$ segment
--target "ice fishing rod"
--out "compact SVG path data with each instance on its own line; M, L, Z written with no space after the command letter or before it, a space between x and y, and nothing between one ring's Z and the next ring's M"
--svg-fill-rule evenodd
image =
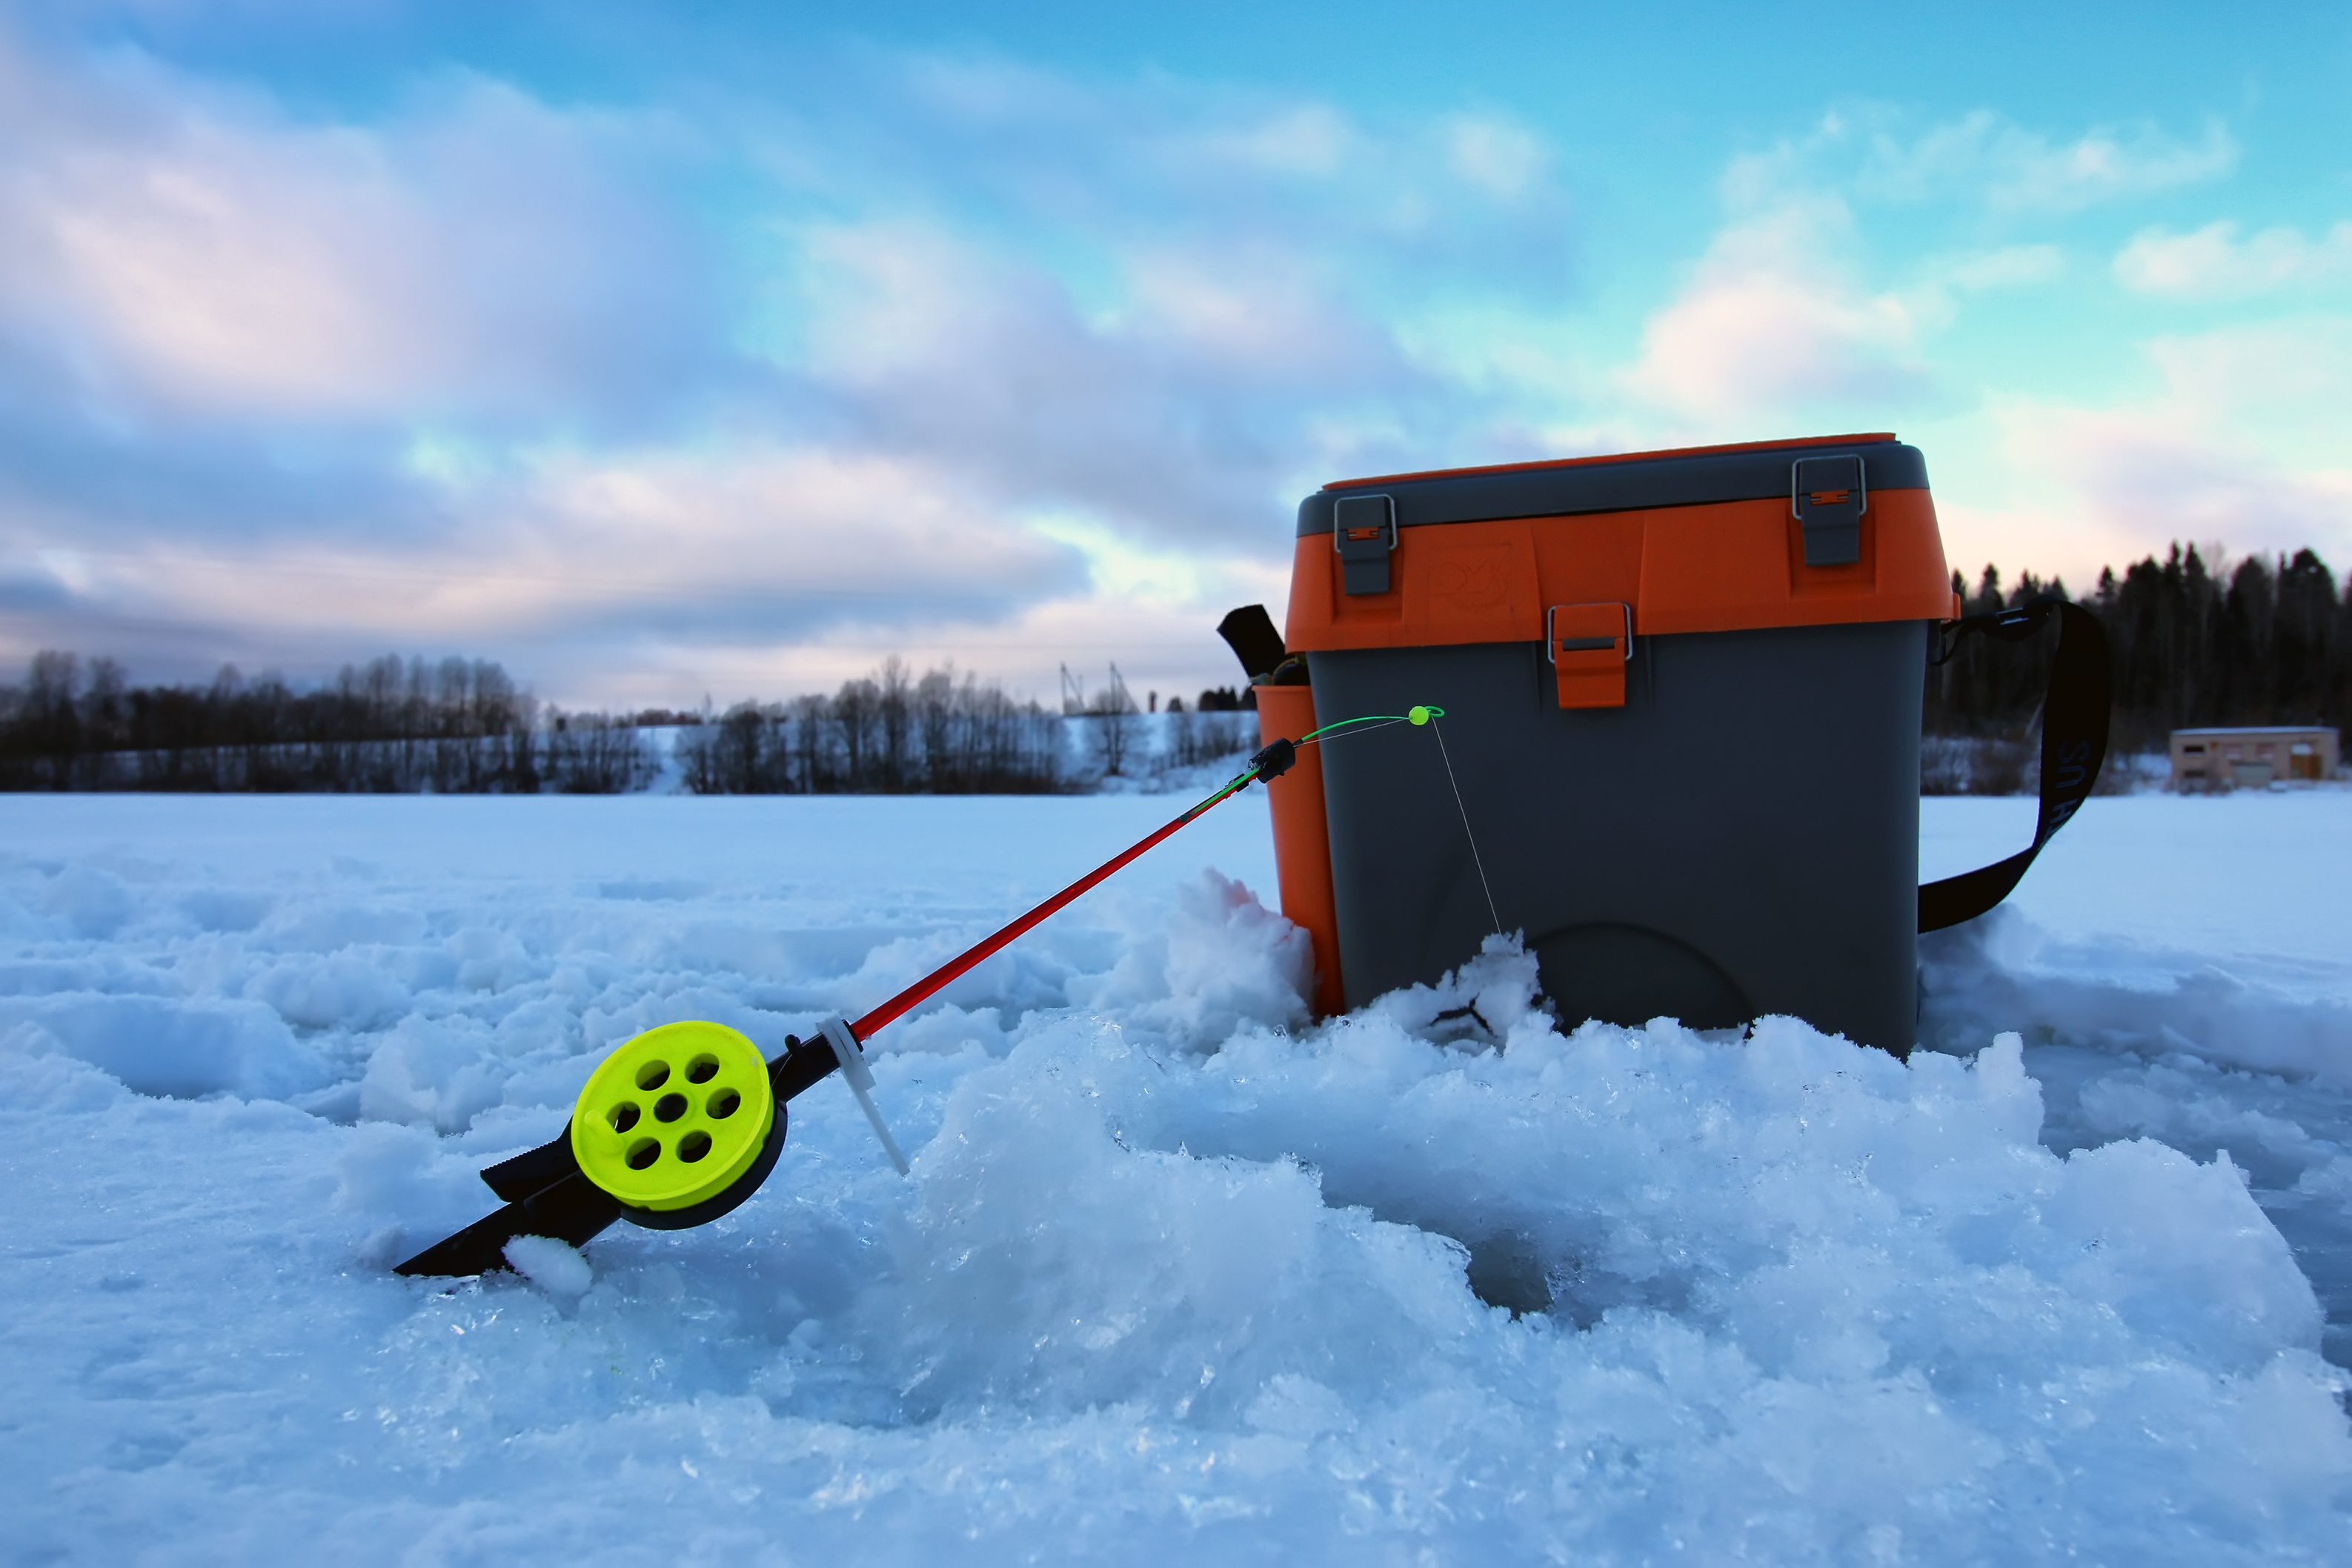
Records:
M1418 705L1404 714L1365 716L1328 724L1297 740L1277 739L1252 756L1246 768L1213 794L853 1022L830 1017L807 1040L787 1034L784 1051L771 1059L735 1028L707 1021L675 1022L638 1034L611 1052L583 1086L565 1131L548 1142L482 1170L481 1177L505 1206L400 1263L395 1273L415 1277L467 1277L508 1268L504 1248L518 1236L544 1236L579 1247L621 1219L652 1229L686 1229L719 1218L752 1195L772 1173L786 1137L786 1103L838 1069L895 1167L904 1175L910 1169L876 1104L863 1043L1079 897L1253 782L1269 782L1291 770L1302 747L1395 723L1428 724L1444 710Z

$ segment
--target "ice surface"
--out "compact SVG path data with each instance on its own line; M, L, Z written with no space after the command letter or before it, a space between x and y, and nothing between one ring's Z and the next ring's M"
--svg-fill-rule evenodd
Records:
M2326 1320L2352 1321L2351 922L2341 910L2352 795L2094 801L1995 922L1929 944L1928 1050L1906 1066L1779 1018L1738 1034L1560 1026L1540 1008L1528 960L1499 942L1456 977L1310 1028L1302 940L1251 894L1273 882L1261 801L1226 805L875 1043L878 1096L915 1168L900 1179L837 1084L794 1101L786 1155L760 1197L702 1230L513 1243L514 1274L453 1287L392 1277L390 1264L494 1206L478 1169L551 1135L601 1052L653 1023L712 1016L763 1043L874 1002L1171 813L1164 796L1024 800L0 800L0 1170L11 1226L0 1264L0 1501L9 1557L28 1561L683 1562L2342 1561L2352 1555L2352 1454ZM2031 831L2019 802L1925 802L1927 874L1999 858Z

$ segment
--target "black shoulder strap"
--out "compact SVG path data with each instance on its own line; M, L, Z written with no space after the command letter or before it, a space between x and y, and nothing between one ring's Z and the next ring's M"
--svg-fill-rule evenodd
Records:
M1920 887L1917 928L1923 933L1969 921L1990 910L2012 890L2049 839L2070 820L2096 783L2105 752L2112 698L2109 652L2102 626L2091 613L2072 603L2052 600L1951 623L1937 664L1948 658L1961 638L1977 632L2011 643L2032 637L2053 612L2061 627L2043 709L2039 821L2033 841L2023 851L1989 866Z

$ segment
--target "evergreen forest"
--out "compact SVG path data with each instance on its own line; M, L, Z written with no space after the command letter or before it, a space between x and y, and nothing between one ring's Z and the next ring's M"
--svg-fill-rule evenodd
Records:
M2123 571L2103 570L2092 595L2079 602L2097 615L2106 633L2113 660L2116 700L2111 750L2121 752L2161 751L2172 729L2221 725L2327 724L2342 728L2352 721L2352 604L2324 561L2309 548L2275 558L2252 555L2217 571L2195 545L2175 545L2162 561L2151 556ZM1960 642L1949 661L1927 672L1925 728L1931 736L2015 738L2033 723L2046 683L2055 629L2045 629L2038 642L2011 646L1976 637ZM1957 572L1953 586L1971 616L2068 595L2063 582L2041 583L2029 572L2005 591L1999 572L1989 565L1973 591Z

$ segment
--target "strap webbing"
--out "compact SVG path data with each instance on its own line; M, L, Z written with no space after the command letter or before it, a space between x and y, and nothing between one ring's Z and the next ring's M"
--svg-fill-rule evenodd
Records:
M2046 843L2070 819L2094 788L2106 752L2111 699L2110 658L2103 627L2092 614L2074 604L2053 600L1951 623L1938 664L1945 661L1964 637L1977 633L2015 643L2034 635L2054 611L2060 628L2043 708L2039 818L2034 839L2023 851L1993 864L1919 888L1918 929L1922 933L1969 921L1993 908L2012 890Z

